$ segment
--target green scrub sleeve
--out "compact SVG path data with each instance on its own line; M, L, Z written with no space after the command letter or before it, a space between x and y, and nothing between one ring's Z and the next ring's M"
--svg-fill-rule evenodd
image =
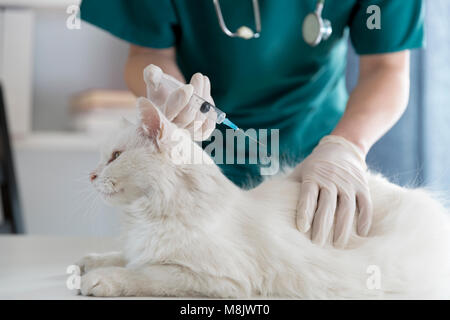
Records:
M114 35L130 43L144 47L157 48L166 48L174 46L176 42L176 36L177 20L175 11L171 0L83 0L80 9L82 19L109 32Z
M424 46L424 2L421 0L362 0L357 3L349 23L351 41L357 53L361 55L368 54L374 54L395 52L410 49L420 48ZM376 11L373 11L373 4L379 8L380 24L380 29L371 29L367 26L376 21L369 19Z

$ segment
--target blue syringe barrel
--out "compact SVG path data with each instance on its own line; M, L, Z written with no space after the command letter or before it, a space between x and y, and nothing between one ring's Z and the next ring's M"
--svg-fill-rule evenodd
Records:
M218 124L221 124L226 118L226 114L211 103L207 101L198 95L194 93L191 98L189 102L193 107L197 109L202 113L208 118L214 121ZM161 80L160 85L164 86L168 91L170 93L184 85L184 84L171 76L163 73ZM151 100L150 94L147 94L148 98Z

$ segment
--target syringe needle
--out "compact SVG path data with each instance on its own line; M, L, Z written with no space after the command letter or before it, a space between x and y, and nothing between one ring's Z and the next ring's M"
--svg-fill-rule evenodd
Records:
M261 145L261 146L266 147L266 146L256 139L249 135L245 133L242 129L238 128L237 130L239 131L251 140Z

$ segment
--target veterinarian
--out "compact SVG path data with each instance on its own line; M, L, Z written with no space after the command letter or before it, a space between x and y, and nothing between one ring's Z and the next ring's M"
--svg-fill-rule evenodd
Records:
M146 86L142 78L144 68L152 63L159 66L166 72L184 82L189 79L196 92L206 98L213 97L216 104L241 128L269 128L280 129L280 161L302 163L296 167L293 174L302 185L297 212L297 228L303 232L311 231L312 240L321 246L334 229L334 243L338 248L347 245L353 221L357 218L357 233L363 237L368 234L372 218L372 206L365 176L366 169L365 158L372 145L396 123L406 108L409 95L410 49L422 47L424 40L424 3L420 0L343 0L339 1L295 0L264 0L256 1L209 0L83 0L81 7L81 18L130 43L129 57L125 67L125 79L130 89L138 96L146 96ZM356 87L349 96L346 90L345 75L348 39L360 56L359 79ZM246 186L249 178L259 178L258 165L221 165L225 174L238 185ZM211 129L206 123L203 129L207 131Z

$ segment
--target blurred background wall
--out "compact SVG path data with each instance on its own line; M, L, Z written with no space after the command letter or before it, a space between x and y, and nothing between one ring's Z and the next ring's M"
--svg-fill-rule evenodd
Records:
M86 175L97 163L96 145L90 141L67 132L70 128L69 98L75 93L91 88L125 89L122 73L128 50L128 44L84 22L80 30L70 30L64 27L67 19L65 8L34 10L34 31L32 123L33 135L28 139L15 142L16 156L21 194L24 207L28 232L43 234L81 234L104 235L117 233L117 213L89 195L90 189ZM450 0L427 0L427 50L413 51L411 66L411 94L408 110L397 125L375 145L368 157L368 163L373 170L381 172L394 182L409 186L425 185L448 196L450 192L450 170L448 165L450 157L450 69L448 62L450 55ZM348 67L348 88L352 88L356 84L358 69L358 58L350 49Z
M128 47L126 43L87 23L82 23L80 30L71 30L65 27L67 16L66 11L59 9L51 9L47 10L36 10L35 17L35 33L34 38L35 48L33 81L34 85L33 92L34 99L32 124L34 130L67 130L70 126L70 122L68 110L70 96L77 92L93 88L123 89L127 88L123 79L123 68L127 57Z
M427 49L423 54L423 60L421 66L422 73L421 86L423 97L421 124L423 135L422 140L424 175L426 184L432 186L436 190L445 191L447 203L449 205L450 189L450 63L450 1L442 0L428 0L427 23Z

